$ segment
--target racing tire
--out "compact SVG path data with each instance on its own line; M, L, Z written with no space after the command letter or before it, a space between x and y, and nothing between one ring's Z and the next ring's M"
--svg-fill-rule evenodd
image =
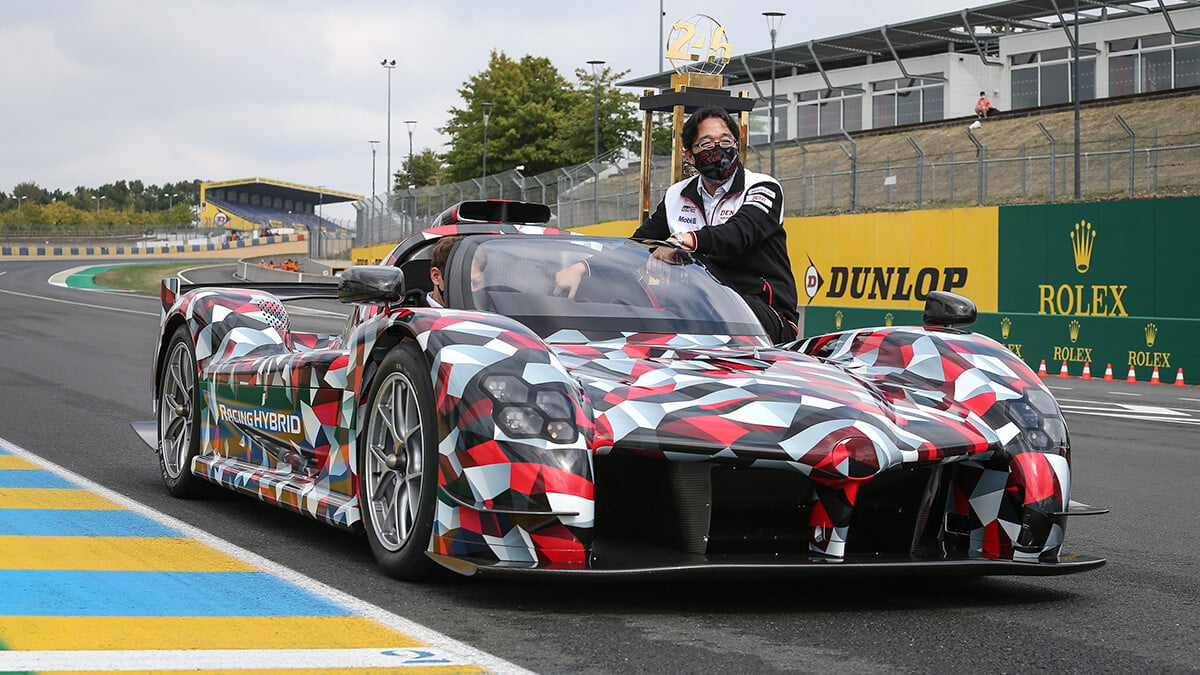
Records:
M413 342L405 340L389 352L382 362L370 394L365 431L358 458L359 500L363 523L373 555L387 576L407 581L426 580L438 570L437 565L425 554L430 542L434 518L438 469L437 426L433 389L426 361Z
M199 394L195 350L186 326L180 326L173 334L166 350L166 357L159 377L158 400L158 456L160 472L164 483L171 495L178 498L189 498L199 496L202 490L202 479L191 472L192 461L199 453L200 438L199 429Z

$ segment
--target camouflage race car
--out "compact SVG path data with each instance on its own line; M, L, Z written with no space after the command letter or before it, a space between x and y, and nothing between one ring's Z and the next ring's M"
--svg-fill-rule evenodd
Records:
M452 207L430 228L399 244L382 265L349 267L337 284L247 284L213 288L163 281L161 333L153 365L157 422L134 424L157 452L167 489L183 498L209 482L344 528L362 529L382 569L400 579L421 579L442 566L461 573L611 575L770 570L830 574L879 570L946 573L1052 575L1095 569L1104 560L1062 552L1068 516L1104 512L1072 501L1069 435L1057 402L1028 366L992 339L956 328L974 321L974 304L952 293L930 292L922 326L852 330L773 347L741 298L696 262L665 266L650 257L655 243L576 235L548 227L547 206L482 200ZM336 297L352 305L353 315L340 336L293 331L283 300ZM428 306L430 251L440 237L469 234L454 246L445 268L445 308ZM570 298L556 283L558 272L582 262L586 274Z

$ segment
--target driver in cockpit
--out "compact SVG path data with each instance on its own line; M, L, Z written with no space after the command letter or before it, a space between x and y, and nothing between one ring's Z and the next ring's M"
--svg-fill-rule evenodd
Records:
M455 235L442 238L434 245L429 272L433 290L426 294L426 302L428 306L438 308L445 308L445 279L444 270L453 248L461 241L465 239L465 235ZM477 249L472 259L470 279L472 292L477 291L483 287L484 273L487 263L486 253L481 249Z

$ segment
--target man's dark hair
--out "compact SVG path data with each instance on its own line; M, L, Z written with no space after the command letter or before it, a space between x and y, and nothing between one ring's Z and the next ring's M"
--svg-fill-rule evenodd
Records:
M717 107L707 107L696 110L682 127L681 138L684 149L690 151L697 138L699 124L706 119L713 118L720 118L725 124L736 141L740 137L738 125L734 119L725 109Z
M981 91L980 94L981 98L982 97L986 95L984 91Z
M438 269L444 272L446 263L453 248L457 243L465 239L465 235L454 235L441 238L433 247L430 266Z

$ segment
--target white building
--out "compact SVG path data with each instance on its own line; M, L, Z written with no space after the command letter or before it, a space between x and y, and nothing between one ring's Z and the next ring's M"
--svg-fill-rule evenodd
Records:
M1080 101L1200 86L1200 1L1194 0L1079 0L1079 26L1075 26L1073 0L1013 0L778 48L775 52L776 78L776 141L927 122L973 115L979 92L986 91L993 105L1005 112L1071 103L1074 32L1078 28ZM751 126L750 143L766 142L770 104L772 54L770 50L734 56L723 73L728 91L748 90L759 99ZM670 71L627 80L620 85L664 89L669 87Z

